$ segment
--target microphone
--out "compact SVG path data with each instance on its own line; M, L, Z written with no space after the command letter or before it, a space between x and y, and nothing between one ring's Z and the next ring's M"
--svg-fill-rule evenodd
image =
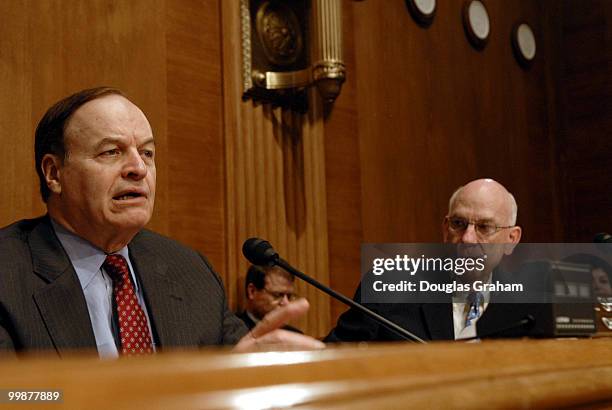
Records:
M316 280L292 267L287 261L283 260L273 248L269 242L259 238L250 238L245 241L242 248L243 254L246 258L250 262L256 265L271 266L278 266L290 273L296 276L343 303L358 310L362 313L403 338L403 339L420 343L426 344L427 342L403 328L351 299L322 284Z
M593 242L598 243L612 243L612 235L609 234L604 232L602 232L597 234L596 234L593 240Z
M242 251L244 256L253 264L261 266L273 266L279 261L279 255L273 248L269 242L259 238L250 238L243 243Z

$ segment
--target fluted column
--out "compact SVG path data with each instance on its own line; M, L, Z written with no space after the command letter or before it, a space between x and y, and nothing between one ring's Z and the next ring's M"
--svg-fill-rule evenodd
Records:
M312 58L312 69L313 79L321 95L325 101L333 101L339 94L345 78L345 68L342 51L342 7L341 0L312 0L312 24L313 28L312 39L313 43Z
M327 235L327 217L325 183L323 119L320 98L312 89L309 95L309 112L302 114L264 104L256 105L249 101L241 101L242 91L240 36L240 1L222 1L224 80L224 99L226 187L227 267L225 277L231 303L235 306L243 299L243 281L248 264L241 255L241 247L244 240L252 236L267 238L284 257L298 268L325 283L329 283ZM322 336L329 328L329 299L318 291L296 279L298 293L308 298L312 306L307 317L296 324L311 335Z

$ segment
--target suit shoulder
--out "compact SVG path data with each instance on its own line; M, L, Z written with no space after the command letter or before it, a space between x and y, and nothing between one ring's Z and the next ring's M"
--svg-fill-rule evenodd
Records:
M199 252L184 244L176 240L144 228L133 240L129 246L140 249L144 248L167 260L188 260L201 263L203 261L207 268L214 272L211 265L206 257Z
M10 239L25 240L34 229L36 227L43 221L44 217L38 217L40 218L29 219L25 219L17 221L11 224L0 229L0 239L5 240Z
M23 273L32 272L32 253L30 245L31 235L34 230L40 225L42 218L21 220L0 229L0 277L1 289L5 285L20 283L24 278L29 277Z
M177 279L182 283L188 283L191 291L200 286L213 286L215 292L219 292L220 300L224 299L223 290L224 286L221 278L206 257L199 252L173 239L149 230L142 230L132 241L129 246L131 257L137 260L141 258L149 258L167 266L167 276ZM203 293L210 294L212 287Z
M145 240L152 240L150 239L169 241L178 243L177 241L171 238L156 232L149 229L143 229L135 236L134 240L140 239Z
M9 263L20 263L30 259L30 237L33 231L42 223L44 223L45 217L21 220L0 229L0 259L3 265Z
M132 243L138 245L144 245L149 248L164 253L176 252L184 254L199 255L199 252L184 244L176 240L153 231L144 229L133 239Z

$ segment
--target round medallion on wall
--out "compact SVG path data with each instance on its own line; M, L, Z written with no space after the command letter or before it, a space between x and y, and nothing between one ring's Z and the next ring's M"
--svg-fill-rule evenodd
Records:
M303 45L302 30L298 19L293 10L281 2L275 1L266 1L259 8L256 15L256 29L261 42L264 53L267 59L274 64L281 66L288 66L296 62L302 51Z
M528 68L534 61L536 54L536 42L534 33L530 26L525 23L520 23L515 26L512 32L512 45L515 57L521 66Z
M483 2L479 0L472 0L465 3L463 10L463 23L466 34L471 44L477 49L483 49L487 43L490 33L490 21L488 12Z
M434 18L436 7L436 0L406 0L409 10L412 16L416 22L423 26L427 26L431 24Z

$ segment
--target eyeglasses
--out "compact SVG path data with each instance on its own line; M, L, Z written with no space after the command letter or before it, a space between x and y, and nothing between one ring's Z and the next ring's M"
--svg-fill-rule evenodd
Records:
M473 225L476 233L482 237L487 237L492 235L503 229L513 228L516 225L506 226L497 226L492 223L475 221L470 221L464 218L458 217L446 217L450 229L456 233L460 233L465 231L469 225Z
M267 289L264 287L262 290L269 294L275 300L282 300L285 296L290 301L297 299L297 295L295 293L287 292L277 292L271 291Z

